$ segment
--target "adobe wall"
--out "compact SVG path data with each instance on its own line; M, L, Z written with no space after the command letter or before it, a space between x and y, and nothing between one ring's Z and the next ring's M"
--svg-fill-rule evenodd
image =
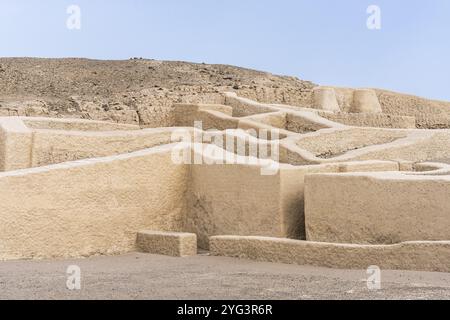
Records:
M279 111L264 104L242 97L238 97L236 93L225 93L225 104L233 108L233 117L243 117L257 114L273 112Z
M317 87L313 89L312 96L312 107L316 109L322 110L326 110L334 112L340 112L340 107L337 100L335 92L333 88L325 87Z
M317 165L297 167L288 165L279 164L279 170L274 175L262 175L261 171L262 165L232 164L202 164L191 166L189 188L187 217L185 231L197 234L200 247L207 249L209 237L223 234L263 236L299 239L305 239L304 190L304 179L307 174L325 172L382 171L395 171L399 170L398 162L369 161L335 164Z
M416 127L420 129L449 129L450 127L450 114L448 115L444 114L440 115L420 114L421 115L416 115Z
M385 159L398 159L419 162L434 161L432 160L450 158L450 130L423 131L417 130L412 133L407 139L400 139L393 143L393 145L388 148L378 147L376 146L367 150L364 154L360 154L356 151L349 154L356 160Z
M12 118L0 118L0 171L8 171L42 166L76 160L123 154L156 146L171 143L172 129L165 128L138 130L139 127L127 125L120 125L101 122L93 122L77 120L42 119L38 118L26 119L14 117ZM40 128L50 127L52 130Z
M194 127L195 123L201 121L204 130L213 129L221 130L230 129L237 129L240 120L232 117L232 111L230 107L219 105L182 104L176 104L173 110L174 126L181 127Z
M342 243L375 244L393 244L408 241L444 241L450 239L450 203L448 199L450 192L450 176L432 176L387 172L383 173L326 174L310 175L305 178L305 212L307 241Z
M264 235L276 237L286 237L283 227L282 214L280 206L280 175L266 176L261 175L261 168L257 166L250 166L234 164L220 165L208 165L192 165L189 186L187 217L185 231L198 234L198 243L201 248L207 249L209 236L227 233L245 235Z
M267 144L270 150L280 147L280 163L261 161L255 158L238 157L238 164L211 164L209 156L202 157L203 164L176 165L172 160L172 134L176 127L140 130L136 127L80 120L0 118L0 167L6 170L40 167L0 174L0 259L56 257L119 253L135 250L135 236L140 230L196 232L200 248L209 248L209 237L225 234L300 239L357 243L394 243L415 240L448 240L449 227L444 194L449 194L447 183L427 184L410 183L403 189L384 181L389 179L402 184L406 178L427 181L427 177L406 176L392 173L379 181L368 174L342 175L357 179L358 183L342 182L336 173L437 169L430 174L448 174L448 169L431 164L416 166L411 162L450 158L450 130L400 130L352 128L321 118L318 111L290 109L272 105L267 106L227 93L226 104L184 104L173 107L173 124L192 134L194 121L203 120L203 129L231 130L215 134L247 141L243 148L246 156L250 149ZM243 129L280 129L280 135L266 137L268 141L256 139ZM269 162L278 166L276 172L271 175L262 174L262 168ZM326 176L320 183L308 185L313 173ZM403 195L406 204L395 202L398 194ZM197 151L183 145L183 150L195 155ZM409 214L415 210L407 206L417 206L418 217ZM360 119L381 115L362 113ZM334 248L321 247L317 249L333 252ZM338 210L335 217L330 215L330 209ZM422 228L421 219L431 223ZM308 243L308 250L315 250L314 244ZM402 253L397 246L392 254ZM323 206L323 212L311 215ZM355 210L341 215L349 207ZM217 148L212 145L205 145L201 148ZM332 199L333 187L338 195ZM329 232L334 225L337 233ZM370 207L366 214L366 201ZM408 197L416 197L412 203ZM378 224L370 224L373 218Z
M330 87L326 87L330 90L334 90L334 99L338 102L339 109L334 111L341 111L345 113L362 114L374 114L383 112L382 107L377 96L375 91L371 89L358 89L348 88Z
M340 120L338 116L335 121L348 121L344 124L362 126L373 119L374 126L378 126L376 121L380 121L382 127L391 125L401 129L403 124L410 124L410 120L404 117L412 117L417 118L416 123L416 128L427 129L435 129L450 128L450 102L436 100L432 100L406 94L402 94L385 90L377 89L373 89L377 96L384 115L395 116L391 121L387 116L377 117L365 117L360 114L362 123L358 123L357 116L342 117ZM353 94L355 89L348 88L334 87L337 99L341 110L345 113L351 113L353 102Z
M408 270L438 272L450 272L450 241L434 242L421 241L417 242L409 242L393 245L356 245L332 243L324 243L260 237L219 236L210 238L212 255L279 263L307 265L332 268L365 270L371 266L377 266L383 270Z
M169 129L147 129L143 130L116 133L115 132L101 133L90 132L86 133L82 132L58 131L46 130L35 130L33 133L33 140L31 154L31 167L36 167L76 160L94 158L128 153L157 146L171 143L171 135L172 131Z
M188 167L184 165L174 165L171 160L171 146L163 146L130 154L68 163L39 168L9 172L0 174L0 260L16 259L77 257L104 254L117 254L136 250L135 244L137 232L145 230L181 231L186 210L185 196L188 182Z
M366 127L389 128L412 129L416 128L416 117L384 114L378 113L373 114L369 113L332 113L334 114L320 112L319 115L329 120L351 126Z
M33 142L32 139L32 132L22 121L15 118L2 118L0 124L0 171L16 170L17 169L29 168L31 163L30 159L30 155Z
M14 119L19 119L23 121L26 126L31 129L65 130L68 131L117 131L138 130L141 128L136 125L123 124L108 122L88 120L74 119L41 118L30 118L20 117Z
M422 114L445 115L450 116L450 102L427 99L411 95L398 93L380 89L373 89L375 92L382 107L384 113L393 115L416 116ZM333 87L336 93L336 96L341 109L344 112L350 112L353 101L353 96L355 89L342 87Z
M290 163L298 165L356 161L365 161L376 160L424 162L450 158L450 148L444 146L450 146L450 130L420 130L416 129L406 130L400 129L396 130L377 128L355 128L350 127L343 129L336 129L324 130L299 137L294 137L282 142L281 147L281 153Z
M322 159L332 159L345 154L350 151L364 148L370 146L387 144L402 138L407 138L409 131L395 130L369 129L355 128L350 128L343 130L335 130L318 134L302 137L297 142L297 146L310 152L315 156Z
M383 112L390 114L398 115L419 116L425 114L430 115L450 117L450 102L434 100L431 100L415 96L405 94L401 94L384 90L375 89L379 100L383 107Z

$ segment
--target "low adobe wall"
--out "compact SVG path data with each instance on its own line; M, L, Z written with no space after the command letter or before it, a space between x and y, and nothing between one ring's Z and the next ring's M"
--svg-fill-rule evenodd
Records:
M175 104L174 109L175 125L179 127L192 127L200 125L202 130L217 130L221 131L238 129L247 130L251 130L258 134L261 132L266 133L265 139L271 139L271 133L273 129L277 129L278 134L274 139L281 139L293 134L283 128L272 127L274 123L270 123L268 118L280 120L279 112L257 115L237 117L230 115L230 111L228 106L199 104ZM286 121L284 113L283 116L284 123Z
M442 117L446 118L450 117L450 102L434 100L431 100L415 96L397 93L384 90L375 89L379 100L383 107L383 111L388 114L399 115L405 115L419 117L423 115Z
M334 89L329 87L314 87L312 94L312 107L316 109L322 110L326 110L334 112L340 112L340 107L338 103Z
M257 237L217 236L210 239L212 255L281 263L347 269L360 269L365 270L371 266L377 266L385 270L409 270L439 272L450 272L450 241L436 242L410 242L393 245L357 245L313 242Z
M236 93L228 92L224 93L225 97L225 104L233 108L233 117L244 117L253 115L279 111L275 108L272 108L265 104L260 103L246 98L238 97Z
M26 119L20 118L0 118L0 171L8 171L42 166L76 160L123 154L156 146L171 143L172 130L168 128L138 130L140 127L133 126L76 120L43 119L35 118ZM52 129L41 129L48 127Z
M4 171L28 168L31 166L31 152L33 144L31 130L18 118L0 118L0 171Z
M23 121L26 126L31 129L43 129L56 130L79 131L115 131L138 130L141 128L136 125L123 124L99 121L76 119L68 119L46 118L33 118L19 117L19 119ZM0 120L1 122L4 118Z
M450 203L448 199L450 192L450 176L411 175L392 172L379 173L320 174L307 176L305 180L305 211L307 240L312 241L342 243L375 244L390 244L408 241L445 241L450 239Z
M350 127L343 129L329 129L297 137L290 138L281 144L280 149L290 163L299 165L355 161L386 160L421 162L433 161L450 158L450 144L450 130L419 130L415 129L407 130L400 129L396 130L376 128L367 129Z
M47 167L0 173L0 260L63 257L76 257L103 254L117 254L136 250L136 234L142 230L181 231L186 208L185 197L188 179L189 166L173 164L171 160L171 145L124 155L67 163Z
M343 156L351 151L358 150L372 146L380 146L387 145L398 140L409 136L410 132L403 130L388 130L378 129L349 128L344 130L323 131L315 135L303 136L296 141L297 146L309 152L315 157L322 159L330 159L337 162L336 158Z
M370 147L363 152L358 152L362 150L350 151L347 155L356 160L385 159L398 159L416 162L424 162L433 161L437 159L445 159L450 158L450 130L437 130L433 131L429 130L413 130L406 139L399 139L386 148L379 146ZM343 160L347 160L345 156Z
M393 115L378 113L370 114L372 113L328 113L320 112L319 115L329 120L351 126L366 127L388 128L411 129L416 128L416 117L407 116Z
M189 188L187 218L185 231L198 234L198 243L201 248L207 249L209 236L229 232L233 234L279 236L287 236L283 226L283 213L280 206L280 175L266 176L261 175L261 167L255 166L234 164L220 165L205 165L192 165Z
M435 115L427 114L420 114L416 116L416 124L417 128L424 129L450 129L450 114Z
M30 154L30 158L31 167L36 167L76 160L93 158L124 154L157 146L172 143L171 139L172 129L146 129L137 131L117 132L104 132L100 133L92 132L76 132L64 131L42 130L35 130L32 134L32 146Z
M375 91L382 108L384 114L395 115L416 117L424 114L428 115L443 116L450 116L450 102L434 100L431 100L415 96L378 89L372 89ZM355 89L340 87L334 87L340 107L343 112L350 112L353 104L353 97Z
M185 231L197 234L199 246L206 249L209 247L208 240L210 236L225 234L263 236L299 239L305 239L304 192L304 180L306 175L311 173L330 172L377 171L400 170L397 162L370 161L349 163L303 166L299 167L280 164L277 172L272 175L261 175L261 165L233 164L200 164L191 166L188 200L187 218Z

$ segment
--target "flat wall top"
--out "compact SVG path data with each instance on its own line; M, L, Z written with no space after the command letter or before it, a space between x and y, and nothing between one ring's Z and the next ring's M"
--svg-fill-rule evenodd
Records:
M20 118L28 128L33 129L48 129L55 130L78 131L106 131L129 130L138 130L141 128L135 125L121 124L108 122L87 120L79 119L64 119L42 118L24 118Z

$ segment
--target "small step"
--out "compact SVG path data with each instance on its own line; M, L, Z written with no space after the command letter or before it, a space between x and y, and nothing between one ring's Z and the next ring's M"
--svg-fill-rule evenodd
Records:
M197 255L197 238L196 234L188 233L169 232L153 231L149 231L145 230L138 233L137 238L137 246L140 251L145 253L156 254L178 257L184 257Z

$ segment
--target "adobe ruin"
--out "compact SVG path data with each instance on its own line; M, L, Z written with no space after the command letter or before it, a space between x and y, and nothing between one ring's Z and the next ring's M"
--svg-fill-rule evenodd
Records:
M309 107L262 103L240 97L235 93L225 93L214 104L186 103L175 104L170 113L168 126L147 128L136 125L87 120L22 117L4 117L0 119L0 260L80 257L119 254L137 250L181 256L195 254L197 246L216 255L340 268L365 268L375 264L382 268L450 272L450 207L447 198L450 193L450 167L443 159L450 159L450 128L432 130L434 118L389 113L374 91L321 87L313 90ZM174 161L174 156L182 152L201 158L201 163ZM180 130L194 138L196 130L210 137L209 143L183 139ZM230 139L236 142L231 149L219 143ZM193 127L195 122L201 122L202 129Z

